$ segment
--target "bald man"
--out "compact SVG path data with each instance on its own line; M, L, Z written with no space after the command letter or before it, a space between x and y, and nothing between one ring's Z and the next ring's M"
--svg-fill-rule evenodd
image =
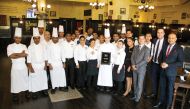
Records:
M177 68L182 67L183 67L183 62L184 58L183 51L182 47L177 44L176 45L177 37L175 33L170 33L168 37L168 41L169 45L164 49L159 58L159 62L161 66L160 79L160 89L161 89L159 101L154 107L160 107L163 103L166 107L166 109L170 109L171 107L173 95L174 85L177 74ZM165 100L167 101L164 101Z

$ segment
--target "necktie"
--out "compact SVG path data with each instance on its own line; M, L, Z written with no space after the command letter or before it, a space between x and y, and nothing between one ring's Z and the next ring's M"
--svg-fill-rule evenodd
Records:
M141 50L141 46L139 44L139 52Z
M167 58L170 53L171 46L169 44L169 47L166 53L166 56Z
M160 41L159 39L157 46L154 59L153 59L155 63L157 61L158 53L160 42Z

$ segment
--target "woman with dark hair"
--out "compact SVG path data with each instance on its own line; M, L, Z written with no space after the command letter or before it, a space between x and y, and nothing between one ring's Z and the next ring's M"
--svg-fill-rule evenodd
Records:
M118 40L120 41L117 41L116 50L115 56L114 57L115 59L113 63L114 63L114 66L112 71L113 75L113 79L114 85L113 90L114 88L113 92L114 90L114 94L118 95L122 95L123 83L124 79L125 81L125 76L124 63L126 54L124 48L124 42L122 40Z
M126 85L126 90L124 94L123 95L123 96L127 96L128 94L129 93L130 93L132 85L132 80L133 74L131 64L131 56L133 51L134 45L134 39L132 37L128 37L127 40L127 45L128 45L125 49L126 54L125 61L125 69L126 79L126 83L125 87Z

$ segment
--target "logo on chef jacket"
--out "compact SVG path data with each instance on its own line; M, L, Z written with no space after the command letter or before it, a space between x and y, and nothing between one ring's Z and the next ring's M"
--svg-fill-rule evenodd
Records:
M89 47L85 47L86 51L88 48Z

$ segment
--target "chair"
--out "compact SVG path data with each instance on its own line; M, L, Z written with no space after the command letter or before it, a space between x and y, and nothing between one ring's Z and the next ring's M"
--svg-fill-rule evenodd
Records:
M183 109L186 101L187 96L188 96L189 89L183 88L178 88L176 95L176 99L177 101L181 101L182 102L181 105L181 109ZM178 72L178 76L186 74L184 72L184 68L178 68L177 71ZM189 80L190 76L189 77L188 75L187 80ZM177 79L179 79L178 77Z

